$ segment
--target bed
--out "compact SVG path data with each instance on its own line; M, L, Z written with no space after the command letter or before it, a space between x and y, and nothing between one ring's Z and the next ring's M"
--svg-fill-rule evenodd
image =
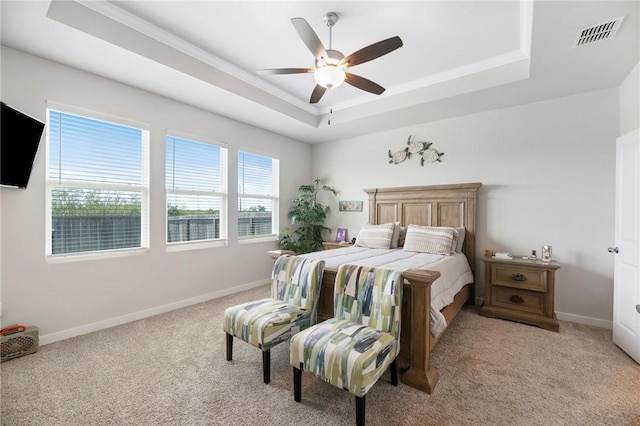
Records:
M357 247L349 247L306 254L307 257L324 259L326 263L318 311L318 319L322 320L333 317L333 289L337 268L340 264L348 263L402 270L405 281L403 292L403 311L401 341L401 351L398 359L399 367L406 369L402 376L403 383L431 394L438 381L438 375L430 362L430 352L442 335L444 331L467 301L473 302L473 279L475 272L476 194L482 183L467 183L446 185L367 189L369 204L369 224L398 223L402 226L415 225L459 228L464 226L465 234L460 253L449 256L444 256L409 253L400 249L377 249ZM447 280L443 290L439 284Z
M325 261L325 268L335 272L341 264L347 263L362 266L380 268L403 272L412 269L419 269L439 272L441 276L432 283L431 290L430 331L432 338L437 339L447 326L447 320L440 311L453 302L456 294L460 292L464 286L474 282L473 273L466 257L463 253L456 253L449 256L445 255L406 251L401 248L389 249L370 248L354 246L328 250L301 255L306 258ZM332 316L332 312L323 308L319 313L319 317L323 320Z

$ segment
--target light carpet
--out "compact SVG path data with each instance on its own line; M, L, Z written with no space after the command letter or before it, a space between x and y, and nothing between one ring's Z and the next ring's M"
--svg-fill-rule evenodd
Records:
M280 425L353 425L355 421L354 396L304 374L301 404L293 401L293 387L287 342L272 349L271 384L262 384L262 358L259 350L237 340L234 344L234 361L227 362L225 356L225 337L221 323L223 310L228 306L268 296L268 285L135 322L43 346L37 353L1 363L1 412L3 425ZM611 330L560 321L560 332L556 333L517 323L479 316L477 307L468 306L463 309L432 352L432 364L440 374L439 382L431 396L403 384L392 386L387 372L367 395L367 425L640 425L640 366L611 342Z

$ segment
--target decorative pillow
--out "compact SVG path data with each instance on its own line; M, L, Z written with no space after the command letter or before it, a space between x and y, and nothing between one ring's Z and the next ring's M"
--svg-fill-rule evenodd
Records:
M356 239L355 246L361 247L374 248L389 249L390 247L395 224L393 222L385 224L375 225L368 224L363 226L360 230Z
M465 237L466 231L464 227L457 227L459 228L454 228L458 231L457 245L455 250L457 253L461 253L463 248Z
M454 239L454 228L442 227L421 226L411 224L407 229L406 237L403 250L436 254L451 255Z
M393 231L391 243L390 248L392 249L396 249L400 247L399 244L400 235L401 229L400 222L395 222L394 227L394 231Z
M458 242L458 232L457 228L451 228L453 231L453 238L452 245L450 250L450 254L455 255Z
M404 246L406 236L407 228L402 226L400 228L399 240L398 243L398 247L401 248Z

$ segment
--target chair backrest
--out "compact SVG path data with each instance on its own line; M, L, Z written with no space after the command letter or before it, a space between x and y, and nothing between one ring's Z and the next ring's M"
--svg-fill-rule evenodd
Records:
M303 308L311 310L312 314L311 319L314 325L317 320L317 308L325 264L325 260L312 260L292 255L282 255L276 261L273 268L272 273L271 297L289 303L294 304Z
M334 291L334 310L336 318L356 322L395 335L399 343L400 336L401 316L403 286L403 278L401 272L396 271L345 264L339 267L336 276Z

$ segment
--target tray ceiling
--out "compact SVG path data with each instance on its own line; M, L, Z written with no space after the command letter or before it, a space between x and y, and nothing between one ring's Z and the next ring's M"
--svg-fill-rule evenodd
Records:
M297 2L243 1L44 1L18 2L2 0L2 44L104 76L309 143L320 142L523 103L618 85L638 61L638 2L456 1L366 2L301 1ZM328 49L330 31L321 18L330 10L340 16L332 32L331 47L347 55L370 44L397 35L403 40L403 47L348 71L374 81L387 89L381 96L374 95L345 84L327 92L318 104L308 104L315 82L312 74L278 75L257 75L256 69L290 67L301 68L314 67L314 58L295 31L290 18L304 17ZM573 46L577 29L625 16L614 38L574 50Z

